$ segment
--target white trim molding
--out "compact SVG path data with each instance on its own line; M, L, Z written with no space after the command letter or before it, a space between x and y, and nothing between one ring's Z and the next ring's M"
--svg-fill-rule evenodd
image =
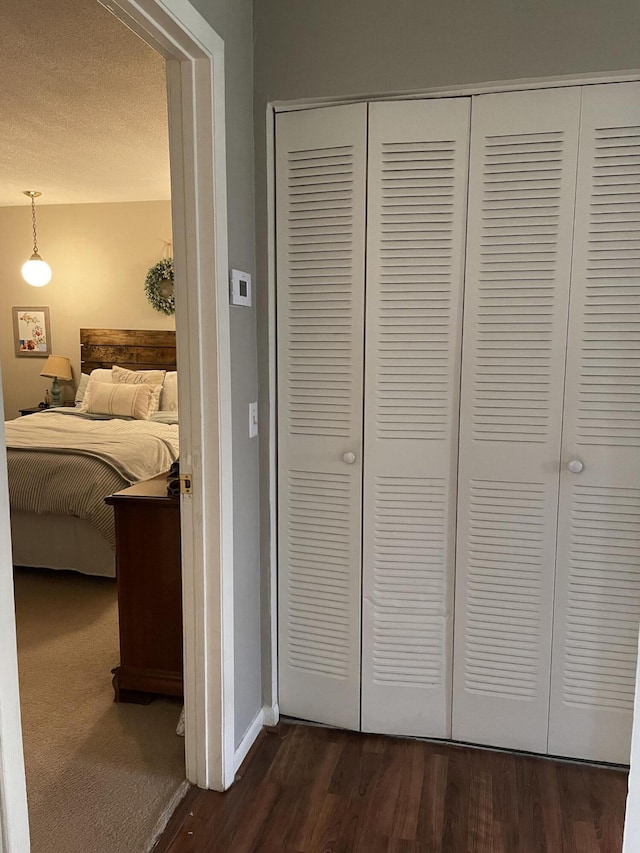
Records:
M185 751L187 778L201 787L224 791L234 780L233 505L230 340L227 271L228 265L225 122L224 42L187 0L103 0L106 7L167 59L167 78L176 297L177 362L181 377L179 408L180 412L181 468L192 476L193 494L181 497L185 711Z
M432 98L464 97L482 94L575 86L596 85L608 83L632 82L640 80L640 68L610 73L569 75L556 77L522 78L514 80L490 81L478 84L461 84L415 90L334 97L322 97L284 101L273 101L268 104L268 110L277 113L357 103L402 100L415 100Z
M264 725L264 713L265 709L261 708L256 715L249 726L240 743L235 751L234 760L234 775L240 767L262 730Z
M270 564L269 585L270 667L270 681L265 698L273 707L277 707L279 693L278 676L278 513L277 454L277 419L278 407L277 384L276 291L275 176L275 111L268 106L266 118L267 196L268 283L268 348L269 382L268 400L269 414L269 456L269 556Z
M275 727L278 723L280 718L279 705L276 703L270 706L266 705L263 708L264 725L270 727Z
M4 422L0 420L0 853L27 853L30 847L25 774L23 754L18 677L10 522ZM0 373L0 411L3 408L1 372Z
M266 704L260 709L249 726L236 750L234 758L235 772L237 772L248 753L262 731L264 726L271 727L277 725L279 718L279 713L278 704L270 706Z

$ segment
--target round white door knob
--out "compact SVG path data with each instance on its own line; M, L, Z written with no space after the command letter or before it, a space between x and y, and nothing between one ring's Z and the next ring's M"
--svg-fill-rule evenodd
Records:
M569 471L576 474L582 472L584 468L584 465L582 461L578 459L574 459L569 461L568 466Z
M350 465L355 463L356 459L356 456L354 452L348 451L343 454L342 458L345 463Z

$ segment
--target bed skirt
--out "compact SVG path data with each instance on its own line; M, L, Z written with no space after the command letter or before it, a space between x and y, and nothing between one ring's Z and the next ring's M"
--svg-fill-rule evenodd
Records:
M11 517L13 560L14 565L41 568L66 569L80 572L84 574L111 577L115 577L115 555L108 541L85 520L70 516L31 513L17 510L12 510Z

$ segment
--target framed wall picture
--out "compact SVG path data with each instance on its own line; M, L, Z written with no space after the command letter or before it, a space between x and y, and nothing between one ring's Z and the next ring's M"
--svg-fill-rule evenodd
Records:
M49 307L13 307L13 316L15 351L16 356L35 357L48 357L51 353L51 339L49 313Z

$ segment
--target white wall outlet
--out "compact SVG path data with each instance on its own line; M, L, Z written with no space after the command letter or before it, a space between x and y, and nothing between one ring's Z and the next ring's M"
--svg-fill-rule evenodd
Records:
M253 402L249 404L249 437L252 438L258 435L258 402Z
M231 269L230 301L232 305L251 307L252 303L251 275L247 273L237 270Z

